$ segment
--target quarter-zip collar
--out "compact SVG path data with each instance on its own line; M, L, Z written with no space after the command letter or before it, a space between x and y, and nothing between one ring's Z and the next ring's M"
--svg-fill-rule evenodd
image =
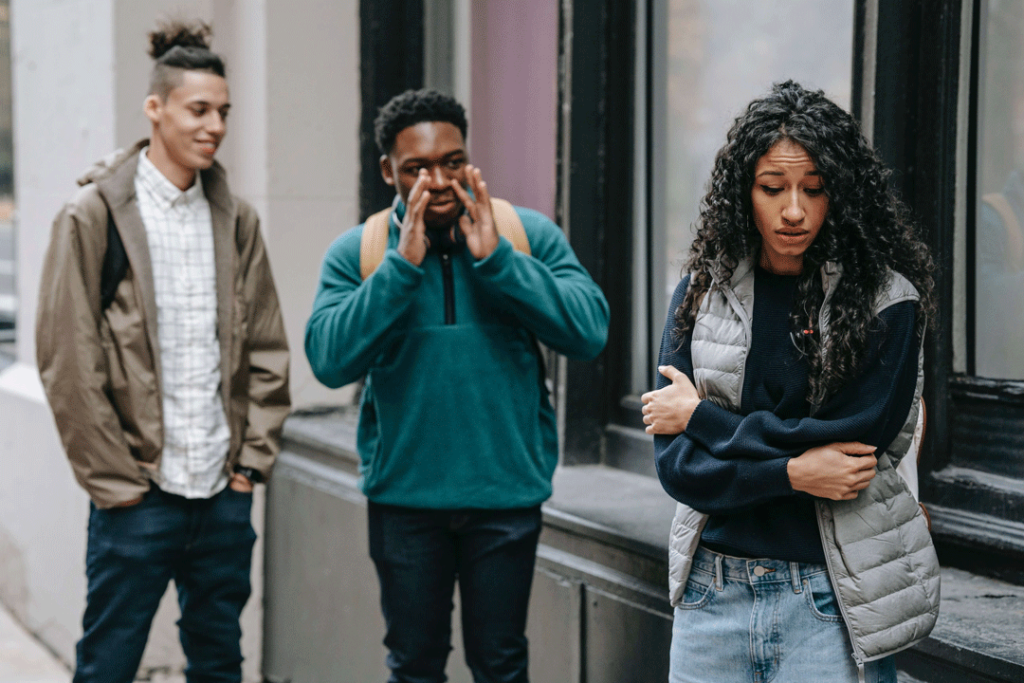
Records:
M456 220L451 226L452 230L432 230L428 228L426 232L430 242L429 252L453 252L461 249L465 242L465 238ZM393 200L389 229L400 232L406 211L406 206L397 193ZM472 191L466 187L467 192L472 197Z

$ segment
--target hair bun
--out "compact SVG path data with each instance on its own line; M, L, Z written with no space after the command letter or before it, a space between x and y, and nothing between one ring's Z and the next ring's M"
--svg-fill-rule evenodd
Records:
M212 32L210 25L198 20L192 23L176 22L169 22L159 25L158 29L149 33L150 47L149 54L153 59L158 60L165 54L176 47L209 49Z

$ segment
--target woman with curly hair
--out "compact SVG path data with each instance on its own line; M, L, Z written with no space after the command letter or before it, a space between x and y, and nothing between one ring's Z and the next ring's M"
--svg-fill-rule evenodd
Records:
M670 681L896 681L892 654L926 637L938 617L939 567L922 512L895 469L910 445L920 406L922 336L934 307L931 258L889 184L889 173L861 134L855 120L823 95L788 80L753 102L734 123L716 159L685 276L673 296L663 338L657 390L644 394L644 421L655 438L656 466L664 489L679 502L670 540L670 589L675 610Z

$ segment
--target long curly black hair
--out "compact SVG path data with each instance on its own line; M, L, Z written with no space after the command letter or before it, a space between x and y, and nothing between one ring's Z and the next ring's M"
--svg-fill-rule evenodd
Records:
M808 90L791 80L774 85L769 95L753 101L729 129L726 144L717 153L707 194L702 201L696 234L686 267L691 275L688 292L675 313L675 334L679 340L693 327L695 315L706 292L729 281L741 260L758 257L762 241L753 219L751 193L754 186L754 171L758 160L782 139L797 143L805 149L821 174L829 206L819 235L805 253L803 271L798 282L791 319L794 330L818 329L818 318L824 299L821 268L827 261L838 263L843 271L829 304L829 333L822 349L820 334L806 335L802 346L809 363L808 401L817 405L855 375L863 359L876 297L886 285L889 269L905 276L918 289L917 322L921 335L934 314L933 265L927 246L922 242L903 202L898 198L890 184L891 174L865 139L855 119L819 91Z

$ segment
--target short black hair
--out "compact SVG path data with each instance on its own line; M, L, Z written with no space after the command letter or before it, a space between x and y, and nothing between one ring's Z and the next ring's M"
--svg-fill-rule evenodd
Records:
M212 30L208 23L199 21L188 23L174 21L161 24L157 29L149 34L150 47L149 54L156 61L150 79L150 94L155 94L165 99L170 91L181 83L183 71L204 71L224 78L226 70L223 60L220 56L210 50L209 44L212 37Z
M432 89L408 90L394 97L381 108L374 122L374 133L376 144L382 154L389 154L393 147L397 136L402 130L422 122L446 122L455 125L465 138L468 126L465 111L462 105L452 97Z

